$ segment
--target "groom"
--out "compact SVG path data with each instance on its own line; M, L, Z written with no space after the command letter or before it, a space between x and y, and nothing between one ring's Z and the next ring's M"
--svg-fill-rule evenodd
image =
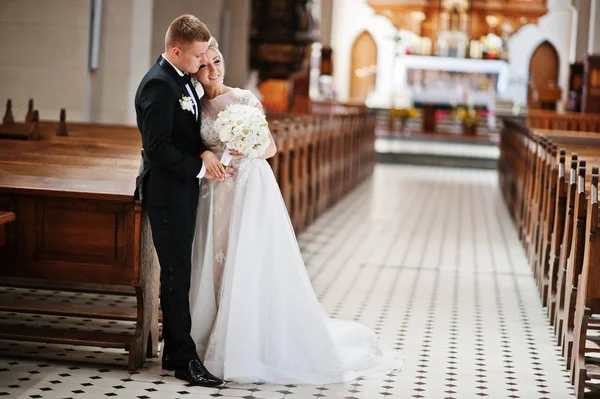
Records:
M136 190L136 198L142 199L151 227L153 239L161 267L160 280L161 284L160 297L163 316L163 336L164 340L162 368L175 371L175 377L194 385L209 386L222 385L223 381L209 373L199 359L194 342L190 335L191 321L189 300L192 248L199 195L199 178L222 180L222 176L213 176L204 166L200 156L206 149L200 138L200 100L190 82L190 74L197 72L201 64L206 62L206 53L211 35L206 26L197 18L191 15L181 15L170 24L165 40L165 51L143 78L136 92L135 103L138 127L142 135L143 147L143 163Z

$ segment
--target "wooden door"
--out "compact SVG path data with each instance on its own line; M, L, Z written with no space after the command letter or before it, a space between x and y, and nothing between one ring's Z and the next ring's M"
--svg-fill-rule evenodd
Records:
M536 98L536 88L538 92L542 91L547 92L549 89L558 88L559 62L559 56L554 46L547 41L545 41L537 47L532 56L530 61L529 72L528 99L528 108L540 108L540 105Z
M595 55L587 54L585 62L585 73L583 93L583 105L582 110L586 113L600 113L600 55Z
M377 61L377 46L371 34L365 31L358 36L353 45L352 52L350 75L350 99L353 101L364 102L369 94L375 89Z

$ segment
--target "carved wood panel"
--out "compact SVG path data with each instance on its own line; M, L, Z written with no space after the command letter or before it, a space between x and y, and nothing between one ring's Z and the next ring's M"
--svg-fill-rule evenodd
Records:
M470 38L476 40L494 30L496 34L500 35L499 27L504 23L510 25L513 34L519 30L524 25L537 22L538 18L548 13L547 0L468 0L465 12L468 18L470 26L466 32ZM425 19L421 24L421 36L430 38L434 46L440 30L440 13L444 11L441 0L369 0L368 4L374 9L376 13L389 19L397 29L412 30L413 24L410 16L413 11L424 13ZM492 30L486 21L486 17L491 15L498 17L499 25Z
M583 105L582 106L583 112L592 113L600 113L600 55L593 55L587 54L585 62L584 69Z
M11 202L15 204L18 220L14 224L16 228L7 235L7 239L15 244L8 250L0 253L6 255L6 260L1 267L1 274L8 276L95 283L120 284L129 285L138 278L138 268L133 266L136 258L135 249L139 247L139 240L135 240L136 211L134 202L126 203L80 199L2 195L0 202Z

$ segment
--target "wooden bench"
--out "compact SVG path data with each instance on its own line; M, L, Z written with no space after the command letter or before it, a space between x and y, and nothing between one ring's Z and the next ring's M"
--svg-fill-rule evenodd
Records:
M600 365L598 361L586 356L587 353L600 353L600 341L597 336L592 339L588 336L587 332L591 325L592 315L600 315L600 242L597 235L600 224L598 204L598 167L594 167L592 172L591 191L586 213L586 228L584 236L585 242L583 266L577 288L576 307L573 350L571 358L571 381L575 386L575 391L578 398L584 398L585 382L590 379L600 379Z
M140 161L141 140L139 133L133 136L134 128L128 128L128 136L111 128L98 125L73 124L69 129L70 136L56 136L60 122L44 122L39 125L40 139L36 141L2 140L0 147L0 204L15 213L18 219L7 232L7 243L1 251L5 260L0 268L2 286L133 295L137 302L136 308L117 308L92 305L53 304L48 307L27 299L0 304L1 311L102 319L136 321L135 331L131 334L83 331L2 325L0 338L120 348L129 351L129 368L133 370L141 366L147 355L154 356L158 351L158 265L154 252L148 223L140 203L133 200L133 192Z
M328 104L327 107L315 108L320 114L299 114L289 119L279 119L271 122L271 129L278 148L277 154L269 160L278 182L295 230L299 233L327 209L336 203L372 173L375 163L374 143L375 139L375 113L367 108L340 104L334 105Z
M15 214L11 212L6 212L0 211L0 248L6 245L6 234L5 227L4 225L15 220Z
M557 197L557 188L549 182L551 177L559 179L558 174L552 174L552 164L556 164L556 145L570 152L576 153L592 162L600 162L600 136L595 134L574 132L534 132L532 137L535 156L529 158L530 169L525 199L523 240L544 304L548 306L549 313L553 319L558 341L561 345L567 365L570 361L571 346L573 339L575 286L580 272L582 263L583 239L586 193L590 193L580 186L586 175L585 160L581 160L577 168L577 155L573 155L565 216L561 214L562 199ZM554 233L557 240L561 226L560 217L565 219L559 254L550 252L555 251L558 244L550 245ZM560 176L561 181L556 184L564 184L564 176ZM561 193L566 190L560 188Z
M518 227L539 288L560 345L578 397L583 397L586 378L600 378L600 367L586 357L586 353L600 352L598 335L589 336L588 331L600 329L600 320L591 316L600 314L600 284L600 259L595 236L598 226L598 209L597 200L598 166L591 166L600 164L600 135L592 132L530 130L505 120L501 138L501 154L499 162L500 183L503 194Z

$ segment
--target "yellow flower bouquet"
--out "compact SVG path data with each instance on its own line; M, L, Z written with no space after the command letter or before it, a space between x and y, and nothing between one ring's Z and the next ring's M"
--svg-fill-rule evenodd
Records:
M455 119L460 120L464 124L469 126L472 125L476 125L479 120L480 116L477 110L472 107L464 108L466 107L460 107L456 109L454 115Z
M398 118L400 118L405 121L406 120L410 118L416 118L419 114L417 109L412 107L408 108L406 108L390 109L390 116Z

